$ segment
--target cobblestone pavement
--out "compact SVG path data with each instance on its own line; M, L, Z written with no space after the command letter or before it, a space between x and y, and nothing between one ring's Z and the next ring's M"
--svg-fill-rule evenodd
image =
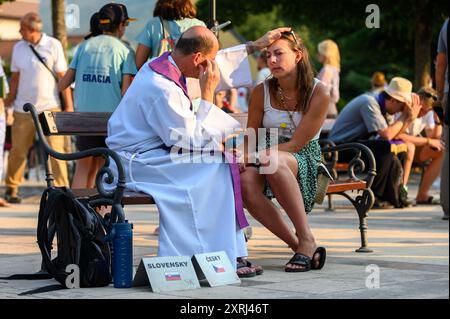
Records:
M323 270L303 273L285 273L282 266L291 258L291 253L285 244L251 218L252 236L248 243L250 260L263 266L265 271L263 275L243 280L240 284L165 293L152 293L148 287L117 289L112 287L83 289L60 290L23 296L18 294L41 287L56 284L55 280L31 281L20 281L0 280L0 298L61 298L74 299L78 298L125 299L211 299L280 299L379 298L449 299L449 223L442 220L441 206L420 206L404 209L382 210L372 210L368 221L369 229L368 233L369 245L375 252L366 254L354 252L359 246L358 218L355 211L346 199L335 197L336 211L330 212L324 210L325 205L317 206L308 217L318 244L327 248L327 261ZM22 190L25 200L23 204L0 209L0 277L18 273L33 273L40 268L40 257L35 238L39 197L43 189L43 182L28 182ZM156 255L157 236L151 234L158 224L158 214L155 206L129 206L124 209L128 219L134 223L134 266L136 267L143 256ZM379 287L369 287L377 281L371 281L369 277L375 269L379 269ZM412 199L415 194L417 187L412 186L410 192ZM438 196L436 185L432 192Z

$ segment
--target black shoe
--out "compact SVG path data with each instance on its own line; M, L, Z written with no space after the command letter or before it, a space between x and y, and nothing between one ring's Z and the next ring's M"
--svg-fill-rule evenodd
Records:
M403 184L401 184L399 188L399 200L401 205L399 208L411 207L414 206L413 202L409 201L408 198L408 187Z
M407 186L406 186L403 184L402 183L399 187L399 197L400 201L407 201L408 195L408 190Z
M22 202L22 198L17 195L12 195L11 192L7 191L4 196L5 200L9 203L16 204L20 204Z
M386 201L381 201L377 199L376 199L373 205L372 209L393 209L394 207L393 205Z
M402 200L402 204L403 208L413 207L417 205L414 204L414 202L407 200Z

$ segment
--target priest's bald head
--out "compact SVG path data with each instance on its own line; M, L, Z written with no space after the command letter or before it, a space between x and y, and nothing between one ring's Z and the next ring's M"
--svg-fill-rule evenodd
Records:
M206 66L207 60L214 60L219 49L219 44L217 39L213 32L211 32L208 28L200 26L194 26L185 31L179 39L173 52L172 56L183 74L187 77L198 78L199 74L199 65Z

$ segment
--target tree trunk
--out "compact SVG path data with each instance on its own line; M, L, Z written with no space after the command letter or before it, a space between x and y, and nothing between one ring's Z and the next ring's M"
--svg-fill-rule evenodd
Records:
M414 85L416 90L423 86L429 86L431 79L430 73L431 71L431 55L432 21L432 0L416 0L415 3L415 74Z
M67 56L67 37L65 19L65 9L64 0L52 0L52 18L53 36L59 40L62 44L65 56Z

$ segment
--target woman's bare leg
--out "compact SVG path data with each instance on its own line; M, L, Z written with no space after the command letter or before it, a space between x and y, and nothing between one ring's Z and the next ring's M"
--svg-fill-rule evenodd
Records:
M95 188L96 175L103 165L104 165L105 161L103 157L93 157L92 163L90 168L89 169L87 183L87 188Z
M407 153L403 168L404 170L403 181L403 185L405 185L406 186L409 180L409 178L412 166L414 159L415 152L416 148L414 144L410 143L406 143L407 147Z
M443 159L443 151L439 152L434 150L429 147L424 147L421 151L419 157L420 162L424 162L431 159L431 163L426 167L423 178L421 183L416 197L416 201L426 201L429 197L429 191L433 183L436 179L439 176Z
M80 159L76 161L76 166L72 182L71 188L76 189L80 189L87 188L90 168L92 167L93 163L93 157L90 157L86 158Z
M260 175L256 168L251 167L247 167L245 172L241 173L241 187L243 199L245 206L251 215L275 235L285 242L290 247L295 251L298 244L297 238L283 218L279 210L263 193L265 180L264 175Z
M316 245L314 237L309 226L303 201L303 197L299 188L297 179L298 165L297 161L292 154L285 152L272 153L272 156L278 156L278 166L275 173L266 176L268 182L277 200L286 212L294 225L297 235L297 247L296 252L301 253L312 258L316 248ZM294 265L288 265L287 268L300 268L300 266ZM293 231L289 229L289 234Z

